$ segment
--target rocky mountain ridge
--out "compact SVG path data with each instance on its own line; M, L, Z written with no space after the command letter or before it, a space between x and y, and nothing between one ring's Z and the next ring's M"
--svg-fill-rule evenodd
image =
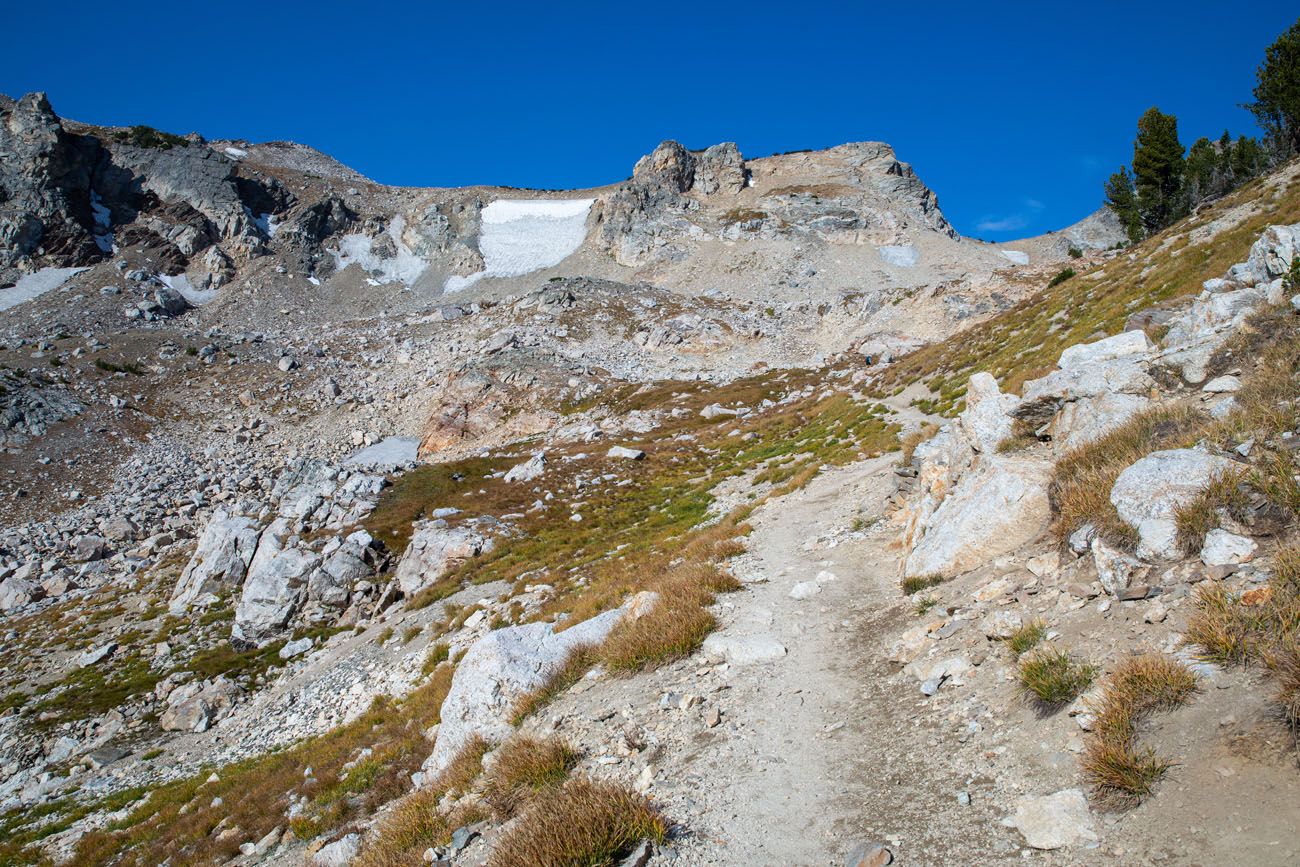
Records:
M1294 164L1134 250L1114 250L1105 216L1025 244L990 245L959 237L915 173L879 142L748 160L730 143L695 152L666 141L615 186L572 192L384 188L301 145L179 139L142 128L104 130L59 120L41 95L0 105L5 327L0 515L0 647L15 661L0 684L0 854L15 862L260 864L537 864L547 835L629 823L607 856L642 864L1111 862L1118 857L1191 864L1203 852L1287 864L1297 822L1268 660L1213 656L1205 606L1289 605L1287 469L1296 427L1292 345L1298 268ZM1132 656L1196 683L1116 746L1104 703ZM1119 807L1090 756L1134 745L1139 734L1181 765ZM1053 365L968 370L963 344L992 336L1028 360L1049 352ZM1024 673L1061 659L1082 686L1063 700L1039 700ZM1225 788L1266 815L1269 832L1245 834L1202 793ZM559 757L546 783L518 788L519 758ZM1081 273L1047 283L1068 262Z

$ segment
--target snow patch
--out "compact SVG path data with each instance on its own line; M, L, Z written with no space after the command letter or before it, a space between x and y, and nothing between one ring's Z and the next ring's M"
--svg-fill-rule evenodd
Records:
M586 219L594 199L542 200L503 200L491 202L482 210L479 246L485 265L484 271L466 277L457 275L448 278L444 285L445 293L463 290L485 276L504 277L520 276L558 264L578 249L586 238Z
M0 290L0 310L6 310L60 287L68 278L88 269L83 267L74 267L70 268L44 268L30 274L20 277L14 286Z
M108 253L113 252L115 239L110 229L111 225L111 210L102 204L102 198L97 192L91 191L91 207L95 228L94 240L101 252Z
M409 285L414 284L428 267L428 263L408 248L401 239L405 224L405 217L398 215L389 224L385 232L393 240L397 253L391 258L381 258L373 253L371 238L361 234L349 234L340 239L338 249L331 252L335 259L337 270L341 270L354 263L358 265L368 274L371 286L399 282Z
M189 283L187 276L183 274L172 276L157 274L156 278L169 288L179 293L191 306L200 306L214 300L218 294L218 289L198 290Z
M419 438L401 437L388 437L380 442L364 448L345 459L344 465L356 465L380 468L392 468L417 461Z
M1030 260L1028 254L1020 251L1001 249L997 251L1005 258L1015 264L1020 265L1028 265Z
M228 156L234 159L241 159L247 156L247 151L243 149L234 147L227 147L223 150Z
M919 253L915 246L909 245L886 245L879 248L880 257L886 264L909 268L916 266L919 260Z

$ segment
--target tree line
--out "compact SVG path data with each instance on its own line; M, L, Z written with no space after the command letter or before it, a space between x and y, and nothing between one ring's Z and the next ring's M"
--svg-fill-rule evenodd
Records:
M1179 140L1176 117L1152 107L1139 118L1131 168L1123 165L1105 184L1105 204L1116 214L1131 242L1136 242L1186 216L1201 203L1219 197L1300 153L1300 19L1266 49L1264 59L1257 70L1253 102L1245 104L1266 134L1262 141L1242 134L1234 141L1226 130L1215 142L1202 136L1187 151Z

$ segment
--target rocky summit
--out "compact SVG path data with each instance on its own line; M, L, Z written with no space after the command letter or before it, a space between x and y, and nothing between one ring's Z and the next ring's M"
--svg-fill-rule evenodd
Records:
M754 158L727 141L697 151L667 140L634 163L628 180L587 190L387 187L306 146L95 126L60 117L44 93L0 99L0 771L0 864L473 865L1298 864L1300 857L1294 729L1300 722L1300 469L1300 163L1283 159L1166 224L1135 228L1115 202L1060 232L996 244L960 235L917 170L881 141Z

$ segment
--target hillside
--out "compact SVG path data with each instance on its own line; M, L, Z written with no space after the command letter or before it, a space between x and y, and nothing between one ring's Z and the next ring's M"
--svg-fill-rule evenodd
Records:
M40 94L0 103L0 308L4 309L0 531L0 809L0 863L326 865L738 864L1296 863L1300 813L1293 796L1299 682L1295 467L1300 329L1300 165L1289 163L1131 248L1107 211L1051 235L992 245L958 235L917 173L882 142L748 159L729 143L694 152L668 141L637 162L628 181L583 191L387 188L300 144L205 140L63 121Z

